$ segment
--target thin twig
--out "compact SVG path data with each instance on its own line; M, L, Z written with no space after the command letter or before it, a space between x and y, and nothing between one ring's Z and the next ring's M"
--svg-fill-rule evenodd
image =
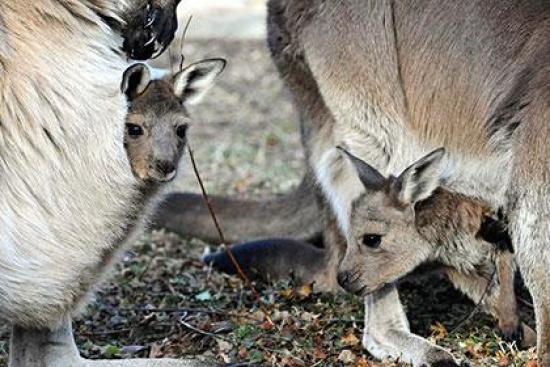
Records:
M183 66L185 59L184 53L183 52L184 44L188 29L190 25L193 15L190 15L186 24L183 30L181 38L180 48L181 58L179 67L179 71L183 70Z
M198 328L194 326L187 322L187 319L189 315L187 312L184 312L180 318L179 321L182 326L183 326L187 329L198 334L214 338L217 338L233 344L231 339L222 336L217 333L208 332L204 330Z
M248 288L252 291L257 301L259 306L267 321L272 325L274 325L264 304L259 293L246 275L232 252L226 242L226 240L212 205L210 201L203 182L199 173L191 146L188 143L188 149L192 166L201 190L205 204L211 216L219 236L219 241L229 257L232 263L235 267L239 275L245 283Z
M518 301L524 305L532 309L534 309L534 305L530 302L520 297L517 297Z
M191 313L215 315L226 316L232 317L252 320L256 320L255 318L249 315L245 314L241 314L233 312L227 311L221 311L205 309L195 308L179 308L136 308L131 310L136 312L151 313L185 313L183 312Z
M172 49L169 45L168 50L169 66L170 71L170 75L174 74L174 72L172 58L171 48Z

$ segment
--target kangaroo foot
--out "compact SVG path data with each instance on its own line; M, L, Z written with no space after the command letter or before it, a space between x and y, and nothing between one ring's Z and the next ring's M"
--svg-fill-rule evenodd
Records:
M363 346L376 358L383 359L387 357L398 358L401 362L410 363L416 367L461 367L461 364L457 363L451 353L423 338L410 332L409 325L403 308L400 302L395 286L388 286L365 297L365 325L363 337Z
M68 319L58 330L37 329L33 330L14 326L10 343L9 367L131 367L211 367L215 366L209 363L191 360L155 359L104 360L91 361L81 358L76 347L72 332L71 323Z
M520 341L520 347L524 349L527 349L536 345L537 343L537 336L535 331L530 327L524 323L521 323L520 327L522 328L522 338Z
M499 327L499 334L505 341L510 342L517 342L521 348L529 348L536 345L536 334L534 330L524 323L520 323L517 328L513 329L508 329Z

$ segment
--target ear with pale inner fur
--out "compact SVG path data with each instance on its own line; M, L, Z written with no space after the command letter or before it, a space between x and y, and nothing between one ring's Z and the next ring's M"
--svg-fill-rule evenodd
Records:
M175 75L174 80L174 89L175 95L179 97L186 104L194 104L198 103L214 83L217 76L222 72L227 62L223 59L209 59L197 62L190 65Z
M381 190L384 188L386 180L384 176L378 171L373 167L368 164L356 156L352 154L347 150L341 146L337 146L337 149L341 150L350 160L354 166L359 178L365 187L370 190Z
M121 91L126 95L129 100L131 100L137 97L143 93L149 84L151 80L151 74L148 66L142 63L136 63L128 68L124 73L122 82L121 87Z
M420 201L427 199L440 184L443 170L442 158L444 157L445 151L442 147L425 156L407 168L392 182L391 186L390 193L396 201L404 205L412 205Z

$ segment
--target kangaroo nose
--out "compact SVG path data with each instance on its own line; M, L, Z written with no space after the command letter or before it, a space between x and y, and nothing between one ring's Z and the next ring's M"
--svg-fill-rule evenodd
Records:
M165 175L168 175L172 173L176 170L175 164L169 161L158 161L156 164L156 169L160 172Z
M351 276L350 272L346 271L342 271L344 272L340 272L337 276L337 280L340 286L345 289L348 289Z

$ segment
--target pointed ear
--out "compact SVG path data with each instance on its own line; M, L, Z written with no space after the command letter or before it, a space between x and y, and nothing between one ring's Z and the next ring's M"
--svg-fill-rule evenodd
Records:
M217 76L224 70L226 63L225 59L210 59L206 60L203 60L190 65L174 76L174 92L185 104L194 104L198 103L214 83Z
M359 178L365 187L370 190L381 190L385 187L386 179L379 171L351 153L341 146L337 146L337 149L345 153L345 154L350 160L352 162L359 177Z
M443 169L442 158L444 157L445 151L442 147L425 156L404 170L392 183L390 189L390 195L398 202L404 205L412 205L420 201L427 199L440 184Z
M121 91L126 95L129 100L131 100L137 97L143 93L149 84L151 80L151 75L148 66L142 63L136 63L128 68L124 73L122 82L121 87Z

